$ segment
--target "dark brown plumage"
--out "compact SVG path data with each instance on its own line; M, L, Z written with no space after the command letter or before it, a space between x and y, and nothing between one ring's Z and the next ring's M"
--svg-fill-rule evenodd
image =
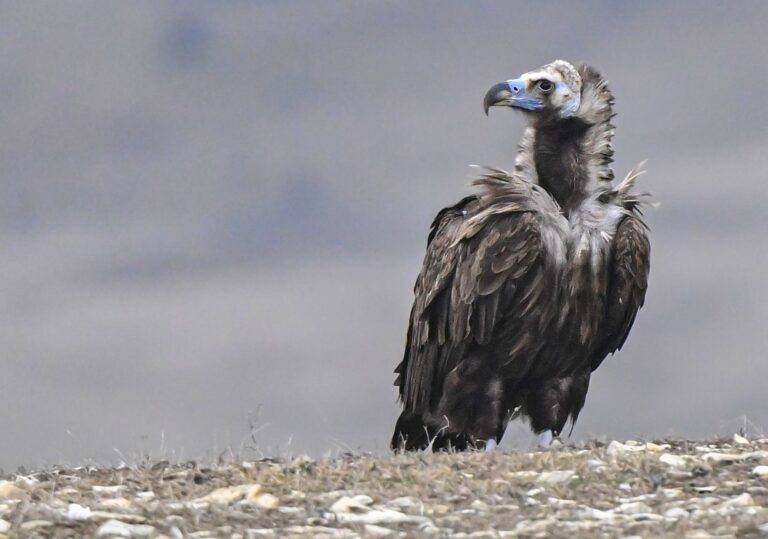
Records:
M612 186L612 97L603 78L589 66L574 67L559 60L512 82L495 86L486 98L486 107L501 104L523 108L530 119L512 174L490 168L475 182L480 191L439 212L432 225L422 269L417 279L404 358L395 371L403 408L392 439L393 449L462 449L498 443L511 417L521 414L529 419L533 431L560 434L570 418L574 423L585 401L590 375L607 355L621 348L644 300L649 270L649 241L638 207L643 196L630 193L639 172L632 172L619 186Z

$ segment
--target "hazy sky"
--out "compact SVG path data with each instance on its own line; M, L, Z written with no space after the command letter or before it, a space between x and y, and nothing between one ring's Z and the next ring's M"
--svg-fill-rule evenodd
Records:
M401 357L412 293L431 219L439 209L469 192L473 162L511 168L524 119L510 111L482 112L482 97L491 85L558 58L591 63L609 78L617 100L616 176L648 158L643 184L662 204L647 214L652 228L652 274L647 302L623 351L598 370L573 437L704 436L734 432L747 419L758 429L768 428L768 312L766 204L768 200L767 2L488 2L240 1L110 2L3 2L0 16L0 467L117 460L149 452L157 456L194 458L252 446L268 454L385 449L397 412L392 370ZM505 445L528 444L526 427L515 427Z

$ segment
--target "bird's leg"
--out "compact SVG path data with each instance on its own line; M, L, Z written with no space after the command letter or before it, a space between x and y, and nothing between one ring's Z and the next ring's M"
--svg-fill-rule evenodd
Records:
M553 434L552 430L545 430L538 435L537 440L539 447L546 448L550 447L552 443L553 439Z
M491 438L486 441L485 448L485 452L489 453L494 451L498 445L495 439Z

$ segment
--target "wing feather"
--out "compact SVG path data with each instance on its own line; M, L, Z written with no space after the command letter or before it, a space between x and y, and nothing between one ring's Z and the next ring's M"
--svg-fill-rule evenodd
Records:
M439 401L445 376L461 361L468 347L490 343L504 313L516 311L529 312L542 289L541 274L530 270L541 260L544 250L539 216L536 211L523 204L519 195L512 204L483 204L482 197L470 197L439 213L433 224L423 265L415 287L415 300L411 315L404 357L397 369L401 398L407 411L426 412ZM517 336L524 347L530 336L521 331ZM511 189L509 182L500 183L493 188Z
M621 349L635 320L637 313L644 303L648 282L650 267L650 246L647 227L638 214L633 212L622 219L617 228L614 238L614 246L611 271L611 280L607 300L605 321L601 330L602 336L592 362L592 370L596 369L607 356Z

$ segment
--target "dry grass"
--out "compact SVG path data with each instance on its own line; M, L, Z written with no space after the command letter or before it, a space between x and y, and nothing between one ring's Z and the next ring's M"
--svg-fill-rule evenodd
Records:
M287 461L265 460L204 467L194 463L176 464L157 462L133 467L101 469L91 468L49 470L0 482L0 522L8 536L77 537L96 535L109 518L138 526L125 528L135 536L204 537L375 536L570 537L702 537L768 537L768 476L760 475L768 461L768 439L745 441L738 438L708 442L680 442L620 444L616 442L539 451L381 456L356 456L327 460L300 458Z

